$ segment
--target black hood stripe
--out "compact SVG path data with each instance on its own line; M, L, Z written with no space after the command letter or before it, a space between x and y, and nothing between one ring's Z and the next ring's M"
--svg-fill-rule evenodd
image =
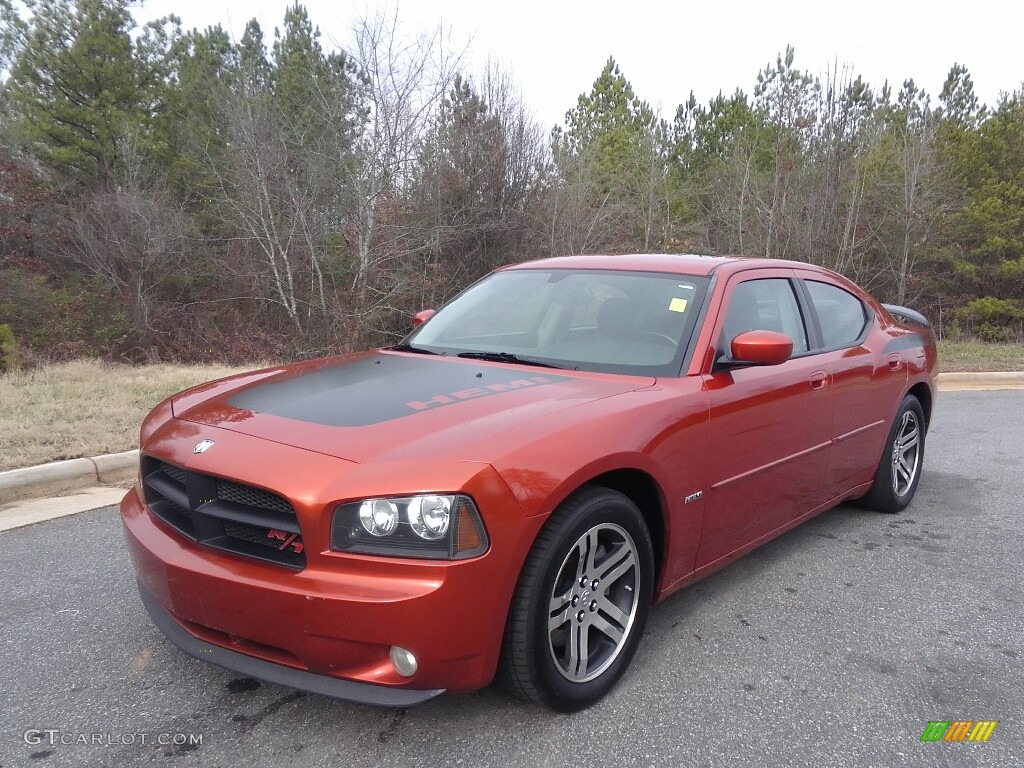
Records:
M352 361L283 380L258 384L231 397L228 404L240 409L328 426L357 427L383 422L469 400L565 381L569 377L520 368L484 367L471 363L444 361L420 355L378 355Z

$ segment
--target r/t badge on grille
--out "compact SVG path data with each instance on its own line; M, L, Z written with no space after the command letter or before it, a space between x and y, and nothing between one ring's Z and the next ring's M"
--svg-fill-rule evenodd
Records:
M206 451L214 445L214 441L209 439L204 439L195 446L193 450L193 454L200 454Z
M274 529L270 529L267 534L267 538L275 541L281 541L284 543L277 547L279 551L284 551L289 548L296 554L301 554L305 548L299 534L291 533Z

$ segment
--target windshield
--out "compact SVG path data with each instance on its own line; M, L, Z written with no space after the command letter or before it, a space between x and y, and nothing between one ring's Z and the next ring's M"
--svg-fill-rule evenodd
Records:
M404 342L422 351L555 366L560 368L647 375L678 375L707 283L707 278L656 273L597 270L565 270L520 269L494 273L467 289L409 336Z

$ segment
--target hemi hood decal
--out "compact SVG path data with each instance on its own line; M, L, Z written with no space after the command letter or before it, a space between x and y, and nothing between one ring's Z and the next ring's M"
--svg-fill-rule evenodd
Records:
M357 427L388 421L424 411L437 409L466 400L499 395L504 392L540 387L567 380L567 376L557 375L538 368L489 366L420 356L374 355L291 377L257 384L230 397L227 404L239 409L328 426Z

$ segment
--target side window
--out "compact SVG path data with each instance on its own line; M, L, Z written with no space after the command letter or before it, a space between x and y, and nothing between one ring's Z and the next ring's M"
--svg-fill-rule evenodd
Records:
M868 320L868 315L861 300L845 290L829 284L815 281L805 281L812 302L820 324L825 349L834 349L852 346L862 335Z
M750 330L770 330L785 334L792 340L794 354L808 351L807 333L790 280L781 278L746 280L733 288L723 327L721 346L722 350L728 350L735 335Z

